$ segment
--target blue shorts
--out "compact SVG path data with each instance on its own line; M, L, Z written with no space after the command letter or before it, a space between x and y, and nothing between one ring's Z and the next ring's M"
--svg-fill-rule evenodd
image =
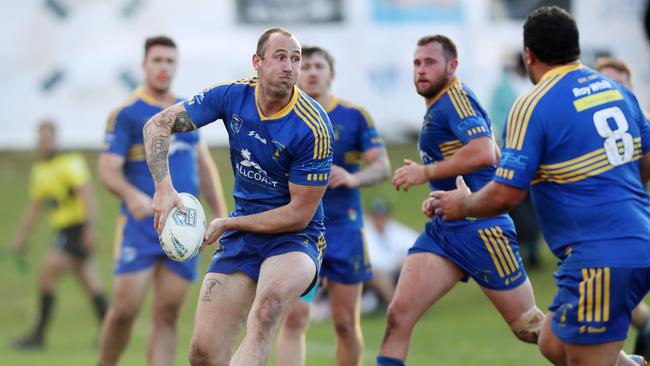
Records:
M346 226L328 225L326 229L325 237L327 242L327 251L323 259L321 275L329 280L340 283L347 284L355 284L367 281L373 278L368 254L362 228Z
M306 254L313 260L316 267L316 275L313 281L303 294L307 293L315 286L326 244L323 232L315 230L307 230L299 233L277 234L260 234L237 231L227 231L220 240L221 246L214 254L207 272L212 272L228 274L242 272L257 282L261 265L267 258L291 252L301 252Z
M551 325L554 333L564 342L576 344L598 344L626 339L631 318L631 312L643 298L650 288L650 268L612 268L608 267L573 269L564 269L561 263L559 269L554 275L558 291L549 309L554 312Z
M197 266L200 256L197 256L186 262L176 262L167 257L161 247L152 225L150 230L143 230L143 226L142 221L147 220L152 220L152 218L136 221L131 219L127 221L125 217L121 216L118 220L114 274L118 275L132 273L147 269L162 261L163 265L181 277L189 281L195 280L197 276Z
M518 249L514 227L511 223L500 220L499 225L488 222L483 225L473 225L469 227L449 228L432 219L427 225L414 244L409 250L409 254L425 252L433 253L450 260L463 270L466 275L463 281L467 281L470 276L482 287L495 290L507 290L515 288L526 281L527 277Z

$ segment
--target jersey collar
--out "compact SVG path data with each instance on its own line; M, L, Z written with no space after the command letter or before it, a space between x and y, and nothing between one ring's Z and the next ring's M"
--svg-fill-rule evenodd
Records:
M563 75L568 73L572 71L580 69L585 67L580 63L576 63L578 64L572 64L556 67L546 72L541 78L539 82L541 82L553 76L561 74Z
M153 98L151 95L147 94L143 87L142 88L141 86L136 88L134 93L137 98L141 99L148 104L159 107L164 109L170 106L160 102ZM175 96L173 100L176 100Z
M326 113L330 113L332 111L337 107L339 103L339 99L337 96L333 95L332 94L329 102L325 108Z
M460 83L460 79L456 76L454 76L448 84L448 85L438 92L438 94L428 103L427 107L430 107L438 101L441 97L445 95L450 88L456 83Z
M259 107L258 102L258 94L259 82L255 86L255 102L257 110L259 116L262 121L279 119L285 116L290 113L297 101L300 93L299 87L295 86L293 88L293 95L288 104L279 111L272 115L268 117L263 114Z

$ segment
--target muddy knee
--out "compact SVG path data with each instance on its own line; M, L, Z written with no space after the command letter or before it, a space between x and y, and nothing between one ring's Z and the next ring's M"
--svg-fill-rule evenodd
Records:
M259 306L253 318L256 320L261 331L266 332L272 329L277 322L279 320L282 308L282 299L279 293L269 292L262 296Z
M192 340L189 350L188 358L191 366L228 366L230 361L228 355L224 355L214 354L210 352L210 348L205 344Z

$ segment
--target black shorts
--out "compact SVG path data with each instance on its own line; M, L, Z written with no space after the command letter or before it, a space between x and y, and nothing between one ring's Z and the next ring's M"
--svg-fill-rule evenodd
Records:
M64 228L57 232L54 242L54 248L62 251L76 259L82 261L88 257L88 253L81 243L81 234L85 224L76 225Z

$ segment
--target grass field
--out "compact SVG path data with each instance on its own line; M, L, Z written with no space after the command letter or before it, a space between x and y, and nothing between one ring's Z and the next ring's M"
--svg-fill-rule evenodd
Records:
M3 209L0 213L0 330L0 364L14 366L30 365L69 366L94 365L97 360L98 327L91 307L79 286L71 276L66 276L60 284L52 323L48 337L46 350L34 352L16 352L8 346L11 340L25 332L33 324L37 305L36 281L41 260L50 250L52 237L43 218L30 237L29 270L23 274L5 248L10 244L27 198L28 186L28 170L35 157L32 153L0 153L0 201ZM474 282L459 285L424 316L415 330L408 360L409 365L524 365L531 366L548 364L537 351L536 347L517 342L492 306L484 297ZM100 246L97 256L105 286L110 290L112 282L112 251L115 221L119 202L95 181L100 211ZM428 192L424 186L407 192L395 192L389 183L363 191L365 200L378 194L392 202L396 217L419 231L426 220L419 210L420 201ZM334 334L330 322L312 325L308 331L307 366L334 366ZM136 323L130 344L122 359L121 365L145 365L150 314L148 302ZM182 313L179 325L179 346L175 365L188 365L186 354L193 326L193 317L199 285L195 284ZM554 289L551 273L555 266L553 258L545 250L543 270L529 272L540 308L546 308L552 299ZM373 365L380 343L385 323L383 315L364 318L362 324L366 345L365 365ZM226 149L215 149L213 154L218 164L231 208L230 193L232 178ZM414 145L402 145L389 148L394 168L405 158L418 158ZM92 169L96 170L96 153L88 153L87 157ZM209 256L204 255L200 268L201 273L207 268Z

